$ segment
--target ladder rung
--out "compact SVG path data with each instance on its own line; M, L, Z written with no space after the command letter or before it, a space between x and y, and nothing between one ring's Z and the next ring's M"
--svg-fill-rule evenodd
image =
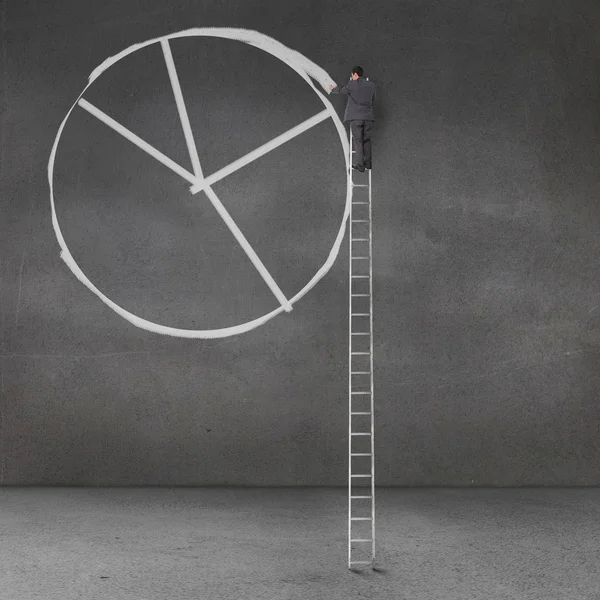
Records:
M351 316L370 316L370 313L351 313Z
M359 477L367 478L371 478L371 474L352 474L351 476L352 478Z
M370 456L373 454L369 453L351 453L351 456ZM370 497L371 496L358 496L364 498Z
M367 395L371 393L372 392L364 391L354 391L356 392L351 392L352 395Z
M367 256L359 256L357 257L351 257L353 261L354 260L367 260L370 258Z
M367 496L361 495L354 495L356 496L351 496L351 499L372 499L372 496L370 495L365 495Z
M372 564L372 561L350 561L349 565L350 564Z
M372 413L368 412L364 412L360 411L362 412L351 412L352 415L369 415Z
M349 541L354 542L372 542L372 540L370 539L362 539L358 538L360 539L352 539Z
M373 519L370 517L351 517L351 520L354 521L368 521Z
M352 220L352 222L363 222L365 223L369 221L367 220Z
M371 372L369 371L361 371L357 372L352 372L349 374L371 374Z
M353 432L349 435L354 436L371 436L371 433L369 432Z
M352 238L352 241L369 241L369 238Z
M371 353L369 352L353 352L350 354L355 355L368 355Z
M360 335L367 336L371 334L368 332L352 332L351 335Z
M352 202L352 204L357 204L366 205L370 203L366 202Z
M367 275L352 275L351 278L362 278L360 279L367 278L368 280L369 276Z
M351 296L356 297L369 297L369 294L351 294Z
M355 187L369 187L369 185L367 184L354 184L353 182L352 186Z

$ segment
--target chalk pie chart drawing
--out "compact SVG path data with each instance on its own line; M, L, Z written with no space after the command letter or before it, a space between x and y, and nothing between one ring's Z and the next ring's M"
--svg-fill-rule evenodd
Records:
M53 227L61 250L61 257L76 277L116 313L137 327L160 334L188 338L220 338L248 332L278 315L292 310L294 304L306 294L331 268L340 250L349 214L352 193L348 141L345 129L329 99L329 84L336 84L324 70L296 51L257 31L227 28L194 28L139 43L106 60L91 73L88 83L68 112L58 130L49 158L48 173ZM87 118L95 117L112 136L153 164L156 171L169 173L190 200L211 210L221 227L225 226L232 243L245 254L254 267L252 274L262 286L276 308L257 318L238 324L206 329L172 327L138 316L110 298L111 292L103 293L86 275L75 260L65 240L68 231L60 207L60 192L55 192L56 184L55 163L64 128L74 111L83 112ZM339 137L345 171L343 180L335 182L336 189L345 192L345 202L339 206L340 226L337 230L337 218L333 220L331 240L326 240L325 252L312 269L318 269L309 281L303 280L292 293L286 296L263 262L265 253L260 257L244 234L244 224L238 224L212 187L240 170L239 177L243 176L267 154L275 159L278 152L285 152L285 144L315 127L319 136L318 126L330 118ZM310 87L324 107L320 112L290 128L209 175L203 171L198 152L203 142L201 133L192 131L188 110L202 102L202 98L186 96L186 87L181 85L172 50L174 44L189 43L190 38L220 38L214 43L242 42L267 53L283 63L282 70L292 69ZM183 167L117 120L84 98L86 91L104 73L120 61L151 46L161 53L168 78L166 86L176 108L174 118L178 118L182 149L184 141L192 171ZM323 204L332 203L326 190ZM127 203L126 196L119 201ZM285 203L285 193L280 200ZM336 143L333 151L338 152Z

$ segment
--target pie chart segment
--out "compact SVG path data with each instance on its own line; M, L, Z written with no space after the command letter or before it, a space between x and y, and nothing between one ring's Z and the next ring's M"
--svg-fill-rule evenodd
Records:
M114 64L89 86L83 97L94 106L131 131L187 170L192 171L192 165L186 144L171 83L160 44L156 43L128 55Z
M199 37L170 40L172 53L203 170L205 175L215 172L322 111L324 106L310 86L292 69L277 58L259 49L238 41L217 38ZM335 137L328 143L336 143Z
M339 174L344 168L343 159L335 142L335 132L331 122L325 122L316 128L292 140L281 148L262 157L246 169L241 169L213 186L227 209L284 293L290 298L300 291L323 264L323 259L329 252L340 226L340 207L344 204L345 188L339 184Z

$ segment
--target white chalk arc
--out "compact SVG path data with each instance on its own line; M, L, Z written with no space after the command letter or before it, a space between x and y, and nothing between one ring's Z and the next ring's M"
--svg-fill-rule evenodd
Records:
M351 194L351 184L348 141L345 129L335 110L328 99L313 84L312 77L329 94L329 85L336 85L330 76L321 68L298 52L287 47L276 40L257 31L233 28L195 28L152 39L142 43L133 45L114 56L107 59L91 73L88 83L67 113L58 130L50 155L48 166L48 174L53 228L61 249L61 257L77 278L115 312L134 325L145 330L174 337L207 339L228 337L249 331L261 325L284 311L285 307L281 306L257 319L238 325L224 328L204 330L173 328L144 319L131 313L108 298L89 280L76 263L65 241L57 219L53 183L55 159L59 142L64 128L69 117L91 84L108 68L123 58L136 51L153 44L164 44L167 40L188 37L214 37L240 41L256 47L276 57L286 64L308 83L323 103L333 122L340 137L346 168L346 200L341 225L326 261L305 286L289 300L289 304L293 304L313 288L316 284L331 268L338 255L344 236L350 210Z

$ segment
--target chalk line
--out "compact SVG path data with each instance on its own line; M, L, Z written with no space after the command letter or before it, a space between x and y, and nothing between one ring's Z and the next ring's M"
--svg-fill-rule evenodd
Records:
M234 221L211 187L209 186L204 188L205 193L213 205L253 264L282 306L288 312L292 311L292 306L289 301L278 286L239 228Z
M180 85L168 40L162 39L161 44L166 64L175 98L187 145L193 167L194 173L197 178L203 178L203 174L189 119Z
M271 151L330 117L329 111L324 110L259 147L211 175L205 178L203 182L197 183L190 188L191 192L194 194L202 190L206 186L211 185L245 166L251 162Z
M92 71L88 79L90 84L96 79L107 69L126 56L136 51L163 40L191 37L212 37L230 39L243 42L269 53L288 65L307 81L309 76L320 84L322 89L329 95L331 91L329 85L336 87L336 83L325 70L300 53L290 48L273 38L255 30L239 28L213 27L193 28L144 41L130 46L116 55L108 58Z
M139 137L83 98L78 101L79 105L91 114L146 152L160 162L191 183L197 182L196 176L185 169Z

